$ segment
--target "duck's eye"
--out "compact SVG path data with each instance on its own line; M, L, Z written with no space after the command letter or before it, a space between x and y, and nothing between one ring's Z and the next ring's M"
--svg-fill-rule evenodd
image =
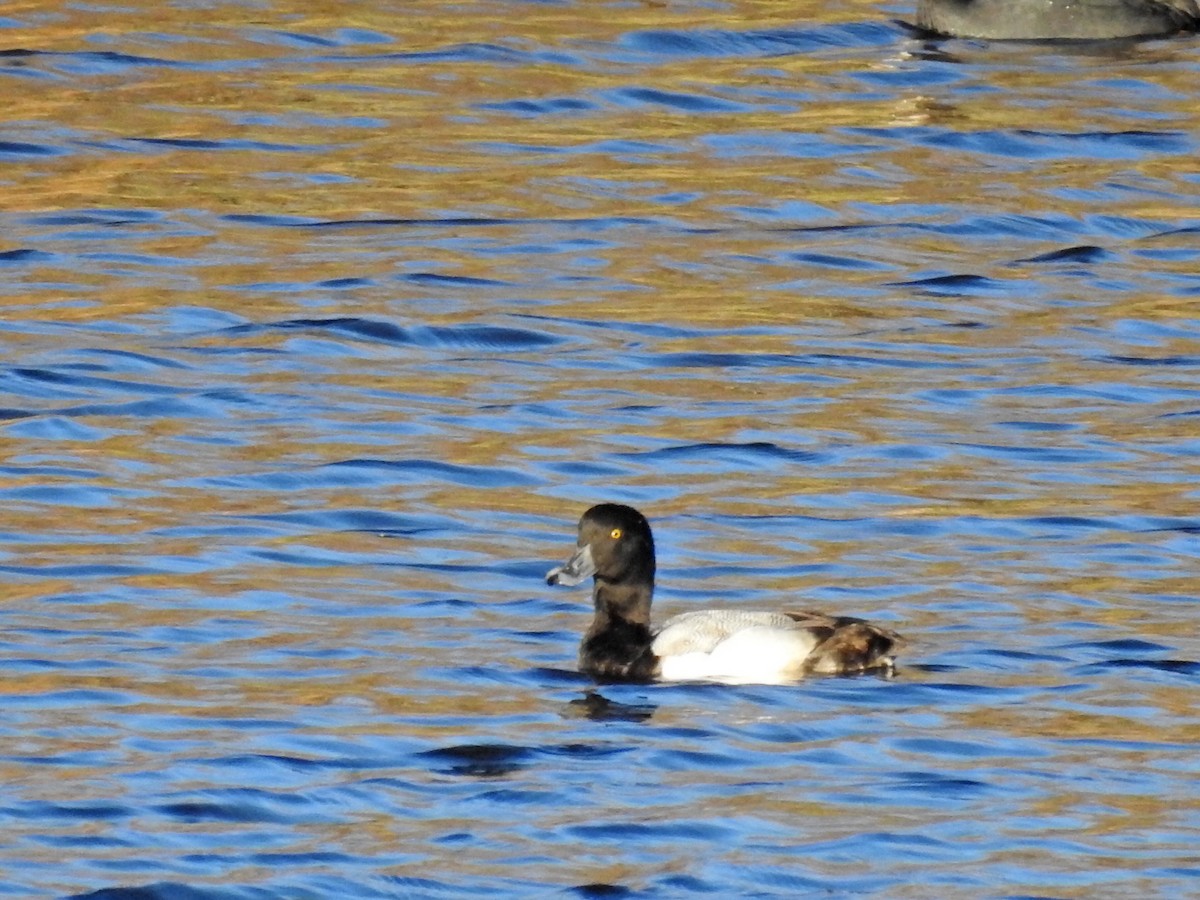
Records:
M615 540L620 539L623 533L620 528L614 528L610 533L610 537Z

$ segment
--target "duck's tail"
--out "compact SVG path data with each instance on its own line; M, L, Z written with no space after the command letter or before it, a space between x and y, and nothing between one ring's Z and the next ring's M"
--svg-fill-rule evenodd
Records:
M805 661L805 672L819 674L847 674L877 671L890 675L894 670L894 655L904 641L897 633L861 619L850 617L832 617L806 613L788 613L794 619L822 635L820 641Z

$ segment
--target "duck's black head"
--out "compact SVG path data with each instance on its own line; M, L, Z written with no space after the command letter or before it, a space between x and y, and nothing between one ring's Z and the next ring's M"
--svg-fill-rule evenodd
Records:
M641 513L629 506L606 503L593 506L581 518L578 528L577 550L566 562L547 573L546 579L549 584L575 585L594 575L597 584L643 586L652 588L655 574L655 551L650 525Z
M601 678L649 680L659 673L659 661L651 649L650 610L655 574L655 554L651 528L643 515L631 507L615 504L600 504L589 509L579 521L577 549L565 563L549 571L545 577L549 584L576 585L594 576L593 598L594 618L581 643L579 657L582 670Z

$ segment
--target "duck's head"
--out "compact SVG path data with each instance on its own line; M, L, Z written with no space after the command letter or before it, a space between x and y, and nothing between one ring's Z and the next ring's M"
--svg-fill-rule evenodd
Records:
M592 575L596 580L614 584L626 583L652 585L655 572L655 550L650 525L641 513L629 506L607 503L593 506L581 517L578 528L577 549L565 563L550 570L545 577L548 584L577 585Z

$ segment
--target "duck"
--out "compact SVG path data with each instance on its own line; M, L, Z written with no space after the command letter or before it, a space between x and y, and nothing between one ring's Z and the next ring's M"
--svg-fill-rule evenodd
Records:
M1200 29L1200 8L1195 0L917 0L915 26L924 31L955 37L1008 40L1100 40L1156 37Z
M878 671L890 675L894 670L894 652L902 642L899 634L862 619L791 610L769 611L714 609L688 611L669 618L656 630L650 622L656 570L655 546L651 527L644 515L631 506L603 502L588 509L579 520L577 547L566 561L546 572L548 585L577 586L592 577L594 616L580 643L578 661L581 672L601 680L645 682L713 681L740 684L779 684L793 682L811 674L840 675Z

